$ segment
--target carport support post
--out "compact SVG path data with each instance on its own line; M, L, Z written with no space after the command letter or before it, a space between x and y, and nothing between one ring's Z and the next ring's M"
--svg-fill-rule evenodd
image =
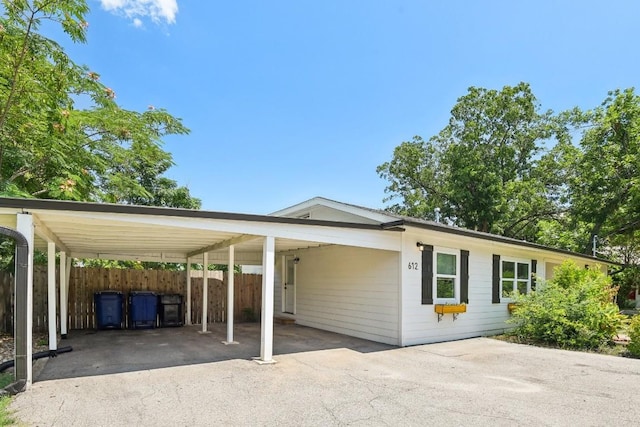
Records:
M67 272L68 271L66 252L61 250L60 255L59 279L60 285L60 324L61 338L66 339L68 331L68 290L69 282Z
M54 242L47 242L47 270L48 296L47 300L48 312L48 328L49 334L48 338L49 344L49 350L50 354L55 354L57 350L57 333L56 310L56 299L55 250L56 247Z
M203 255L203 288L202 311L202 329L201 333L207 333L208 313L208 254L206 251Z
M234 245L229 245L229 258L227 272L227 340L222 342L227 345L232 344L238 344L238 342L234 341L234 336L233 332L234 328L234 273L234 262L235 264L234 256L235 254Z
M34 225L32 215L27 213L18 213L17 216L16 230L22 234L26 238L28 245L27 290L26 291L26 325L15 325L15 328L26 327L26 387L30 386L33 378L33 364L32 360L33 352L33 281L34 235ZM16 355L16 360L17 358L22 355ZM22 309L22 307L17 308L15 309Z
M192 310L191 303L191 258L187 257L186 273L187 277L186 306L186 314L185 325L192 325L191 318L191 308Z
M272 236L266 236L264 240L263 249L263 266L262 289L262 304L261 327L261 351L258 363L275 363L272 358L273 348L273 325L274 303L274 286L275 264L275 238Z

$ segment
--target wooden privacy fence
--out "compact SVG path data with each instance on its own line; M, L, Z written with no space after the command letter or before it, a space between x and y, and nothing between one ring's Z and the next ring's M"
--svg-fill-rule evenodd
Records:
M131 291L150 291L159 294L178 294L183 296L182 313L186 316L186 271L114 269L73 267L70 272L68 321L69 329L96 329L94 293L101 291L118 291L123 293L125 300ZM262 292L261 293L262 275L235 273L234 278L234 321L238 322L254 320L260 316ZM33 328L37 331L46 331L48 327L47 302L47 266L35 266L34 271L34 301ZM215 279L208 279L208 323L226 322L227 300L227 273L224 273L223 280ZM4 331L11 332L13 328L13 294L13 277L8 273L0 273L0 284L3 288L0 292L0 312L2 316ZM196 324L201 323L203 309L202 304L203 278L191 278L191 323ZM57 321L59 326L59 275L56 270ZM126 322L129 309L125 303L124 317Z

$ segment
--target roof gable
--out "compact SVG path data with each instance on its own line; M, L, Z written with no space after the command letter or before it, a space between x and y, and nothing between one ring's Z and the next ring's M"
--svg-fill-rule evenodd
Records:
M321 197L315 197L313 198L270 214L270 216L311 219L318 220L343 221L367 224L378 224L393 221L398 219L398 217L390 213L380 210L371 209L355 205L339 202Z

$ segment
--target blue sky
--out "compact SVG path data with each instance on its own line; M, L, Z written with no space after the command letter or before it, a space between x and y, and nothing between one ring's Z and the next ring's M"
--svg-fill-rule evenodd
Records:
M255 213L268 213L318 195L341 201L377 208L383 207L385 182L376 174L376 167L391 158L394 147L417 134L428 138L446 125L451 107L470 85L496 89L528 81L544 109L594 108L603 101L608 90L637 86L639 78L640 2L630 1L423 1L362 0L282 1L90 0L88 44L78 46L59 38L74 61L85 64L102 75L102 81L115 90L118 102L127 109L144 110L150 105L167 109L191 129L191 135L166 138L164 148L173 154L176 164L167 175L189 188L207 210Z

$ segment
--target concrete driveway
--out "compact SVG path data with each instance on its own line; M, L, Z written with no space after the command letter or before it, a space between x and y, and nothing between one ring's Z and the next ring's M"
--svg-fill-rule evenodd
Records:
M587 426L640 424L640 360L522 346L484 338L404 348L393 348L320 331L289 325L276 327L275 365L259 365L247 358L219 357L220 361L202 362L192 365L146 368L140 365L134 369L110 368L119 373L97 372L71 376L56 371L56 366L71 363L72 355L84 353L81 349L49 361L30 390L17 396L11 406L19 419L29 425L113 426L314 425L330 426L353 425L440 425L445 426L474 425L574 425ZM284 334L294 340L308 333L320 335L322 344L316 349L277 350ZM190 332L205 341L214 334L203 336Z

